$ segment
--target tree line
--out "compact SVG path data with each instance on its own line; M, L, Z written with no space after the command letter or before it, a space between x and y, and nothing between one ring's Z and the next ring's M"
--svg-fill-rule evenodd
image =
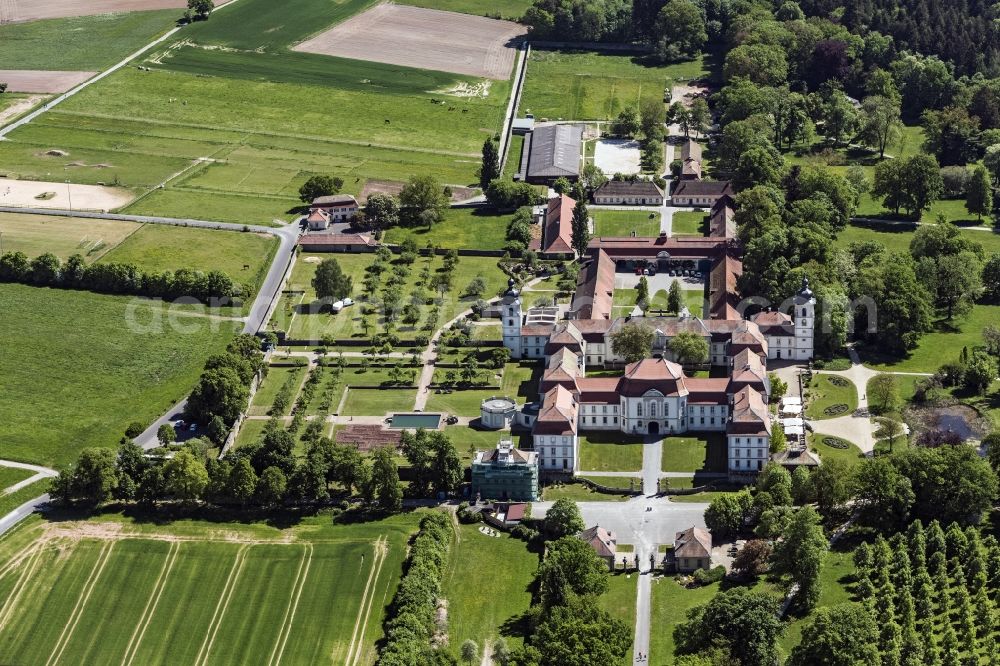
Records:
M65 261L48 252L29 260L23 252L15 251L0 255L0 281L48 287L84 290L107 294L123 294L167 299L192 298L206 304L217 305L234 305L233 299L249 295L249 287L237 284L223 272L217 271L202 272L183 268L175 271L145 272L133 264L105 262L87 264L82 254L74 254Z

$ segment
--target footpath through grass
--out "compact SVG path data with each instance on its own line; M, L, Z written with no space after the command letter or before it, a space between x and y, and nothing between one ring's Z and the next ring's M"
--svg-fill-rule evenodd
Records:
M176 330L162 308L154 301L3 283L0 288L4 324L0 331L0 423L5 424L0 456L52 466L73 460L81 449L90 446L115 446L129 422L149 423L192 390L208 355L221 352L236 332L234 324L194 316L179 318L185 330Z
M373 663L385 613L401 574L407 539L416 526L417 514L404 514L384 520L347 525L332 524L329 517L306 518L293 527L278 529L263 523L227 523L224 530L217 523L192 521L138 523L113 514L84 522L31 522L0 542L0 597L5 597L11 620L0 632L0 651L13 663L44 663L54 655L69 663L186 663L241 664L270 658L283 663L349 663L355 653L360 664Z

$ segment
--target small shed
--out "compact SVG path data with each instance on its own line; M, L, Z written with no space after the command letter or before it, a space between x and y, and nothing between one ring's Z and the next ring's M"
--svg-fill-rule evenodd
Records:
M677 572L692 572L698 569L711 569L711 559L712 539L710 533L705 529L693 526L683 531L676 533L673 552Z

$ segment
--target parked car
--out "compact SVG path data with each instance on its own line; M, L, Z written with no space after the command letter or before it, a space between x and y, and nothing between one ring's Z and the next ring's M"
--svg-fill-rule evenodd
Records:
M331 308L334 313L339 313L344 307L344 302L338 300L332 304Z
M636 267L635 270L635 275L642 275L643 273L643 269L640 267Z
M344 307L346 307L350 306L354 304L354 301L350 298L344 298L342 301Z
M197 425L196 423L191 423L189 427L189 431L191 432L195 432L196 431L198 426Z
M655 267L650 267L648 270L648 274L651 276L655 276L656 275L656 271Z

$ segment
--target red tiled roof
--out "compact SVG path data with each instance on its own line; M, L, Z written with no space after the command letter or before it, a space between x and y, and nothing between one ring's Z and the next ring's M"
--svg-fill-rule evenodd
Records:
M650 390L656 390L665 396L678 395L688 395L688 390L685 384L685 375L680 365L662 358L649 358L627 365L620 386L620 394L630 397L637 397L643 395Z
M729 181L687 180L681 180L677 186L672 196L677 197L699 196L702 197L719 197L733 194L733 190Z
M711 317L717 319L735 320L741 318L737 306L739 302L739 297L737 293L737 281L742 272L742 262L727 253L717 260L713 267L709 277L709 300Z
M533 432L541 434L564 435L577 434L577 404L571 392L562 386L556 386L545 394L542 407L536 419Z
M699 378L691 377L684 380L689 392L688 397L688 404L713 404L718 405L728 403L727 391L730 383L728 378Z
M372 246L378 244L369 235L361 233L315 233L313 234L305 234L298 239L298 245L302 246L317 247L332 247L348 245L361 245Z
M572 241L572 214L577 201L565 195L560 195L549 200L546 212L541 249L543 253L564 254L573 254Z
M526 325L521 327L521 337L530 336L540 336L547 337L552 331L555 325L547 324L535 324L531 325Z
M691 527L686 530L676 533L674 545L674 557L693 559L701 559L711 557L712 539L707 530L697 527Z
M598 250L589 264L582 270L578 279L578 286L573 299L572 310L577 313L578 319L610 319L612 309L613 295L615 280L615 261L605 252Z
M757 313L751 317L751 320L759 326L760 330L766 334L788 336L794 334L793 320L788 314L777 311L766 311Z
M727 434L737 434L763 436L771 435L771 426L769 413L760 393L751 387L745 386L734 394L733 409L727 429Z
M576 383L579 394L580 403L617 403L619 399L619 385L622 378L616 377L584 377L576 379Z
M609 532L599 526L595 526L584 531L579 534L578 538L590 545L601 558L614 558L616 553L616 537L613 532Z
M727 243L725 239L717 239L693 236L679 236L673 237L658 236L654 237L594 237L588 246L588 253L593 254L600 250L606 252L612 259L654 258L661 252L668 252L672 258L714 258L726 251Z

